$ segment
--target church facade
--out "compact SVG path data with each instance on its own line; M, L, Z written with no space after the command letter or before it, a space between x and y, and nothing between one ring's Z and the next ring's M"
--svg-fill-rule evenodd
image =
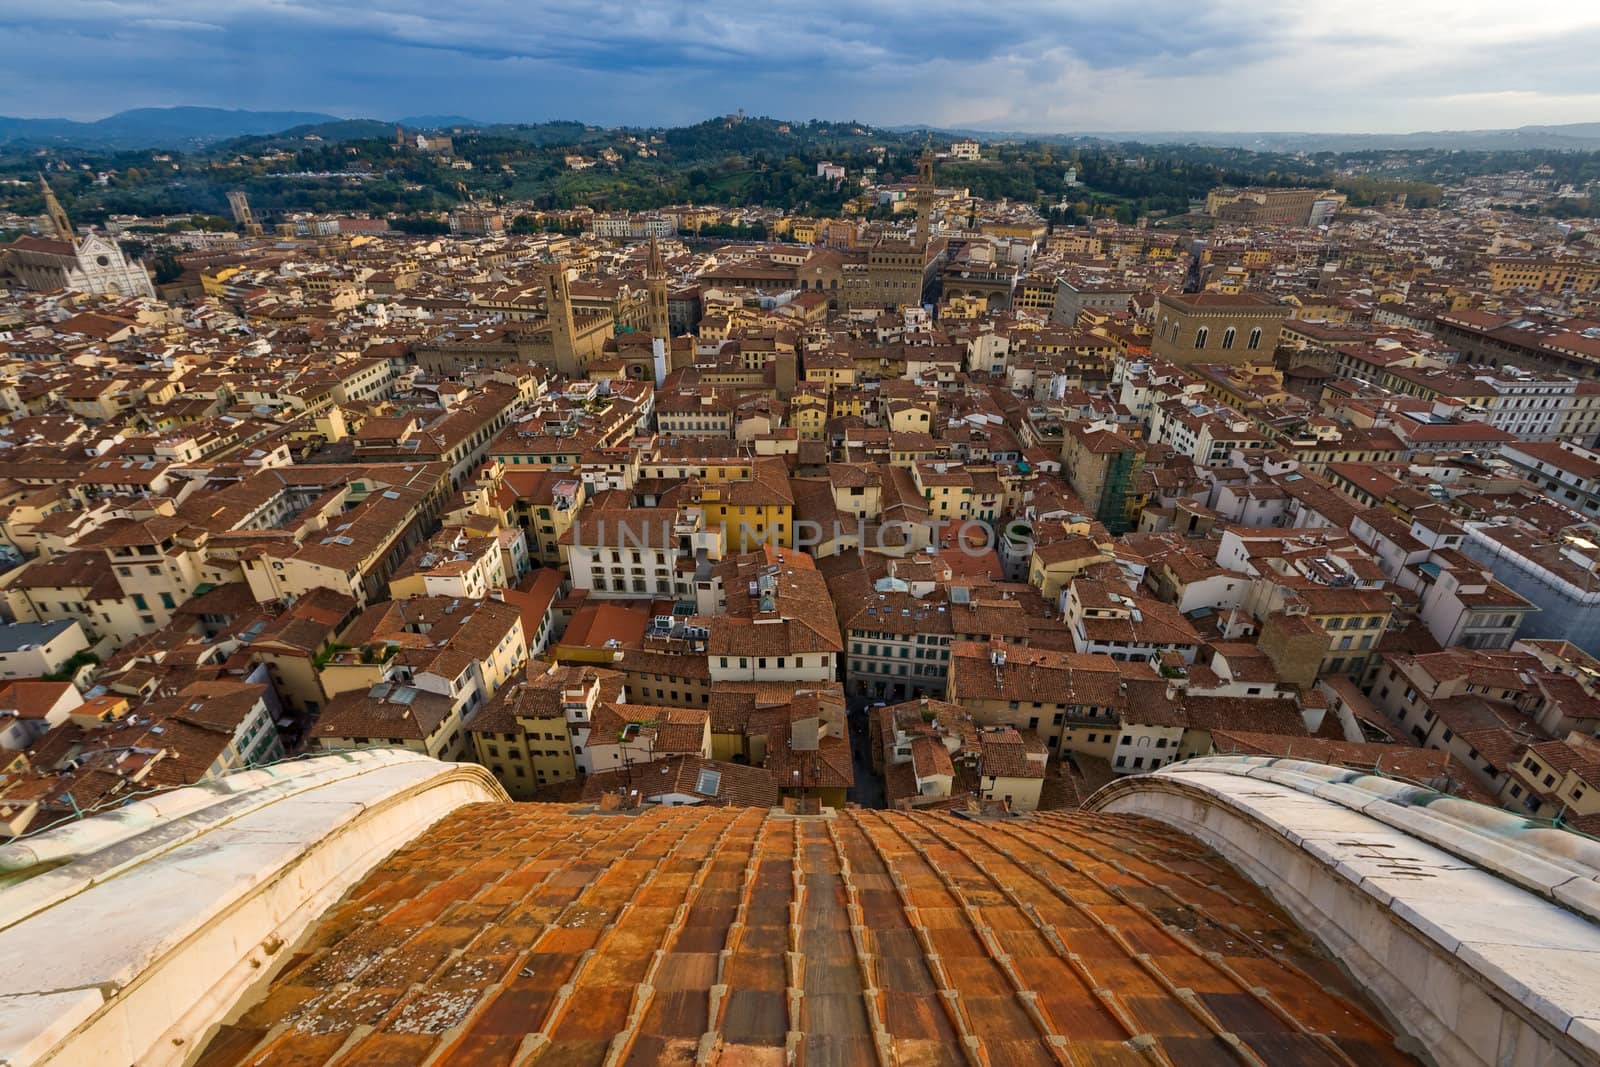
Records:
M129 262L119 245L108 237L92 233L80 237L75 233L65 212L46 180L41 176L40 181L44 196L51 235L47 237L24 236L0 248L0 278L9 277L25 288L43 292L66 289L99 294L113 294L131 297L153 297L155 293L148 273L136 262Z
M154 291L149 274L136 262L129 262L116 241L91 233L77 242L29 236L18 238L0 252L0 272L13 278L25 288L43 292L65 289L101 294L116 294L132 297L154 297Z

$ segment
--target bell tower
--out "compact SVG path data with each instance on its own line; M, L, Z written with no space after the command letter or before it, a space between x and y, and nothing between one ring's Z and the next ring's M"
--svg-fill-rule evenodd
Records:
M667 274L657 239L653 234L650 239L646 275L650 332L652 337L661 341L670 347L672 337L670 323Z
M247 194L242 190L233 190L226 194L234 220L248 236L262 236L263 228L254 216L248 200Z
M46 212L55 235L58 239L77 245L77 238L66 213L44 175L40 172L39 179L45 202Z
M547 314L556 370L567 377L580 377L586 368L581 365L576 344L576 330L566 265L558 260L548 264L546 276L546 296Z
M925 145L918 163L918 178L914 198L917 211L916 232L915 240L918 248L925 251L931 240L931 219L935 195L934 172L934 158L930 146Z

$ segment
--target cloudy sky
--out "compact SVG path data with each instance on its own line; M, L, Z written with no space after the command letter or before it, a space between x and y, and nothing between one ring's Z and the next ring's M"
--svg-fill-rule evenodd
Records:
M1600 121L1600 0L1548 0L1511 6L1486 0L1090 0L954 2L947 0L339 0L3 0L0 4L0 114L88 119L136 106L196 105L321 111L353 118L452 113L492 121L568 118L603 124L677 124L741 108L750 114L1037 131L1154 130L1262 130L1391 132Z

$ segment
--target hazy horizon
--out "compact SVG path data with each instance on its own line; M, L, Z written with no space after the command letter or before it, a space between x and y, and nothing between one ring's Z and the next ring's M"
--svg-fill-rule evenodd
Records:
M600 122L573 115L490 119L478 115L412 112L394 112L385 114L337 113L320 109L265 105L248 108L224 104L180 102L168 104L149 104L86 115L4 112L5 117L23 119L56 119L92 123L132 111L199 108L242 113L319 113L340 121L398 122L410 118L449 118L483 125L573 122L596 128L636 129L690 126L736 113L738 108L722 109L676 123ZM1065 136L1081 135L1088 136L1165 134L1180 135L1232 135L1401 136L1409 134L1452 133L1507 129L1530 126L1600 125L1600 112L1595 117L1564 123L1531 122L1512 127L1459 127L1426 129L1380 130L1352 128L1333 130L1258 127L1050 129L1029 130L924 122L888 123L867 123L875 128L902 130L921 128L952 130L994 135ZM833 123L866 122L856 116L757 114L746 111L746 117L785 122L825 121Z

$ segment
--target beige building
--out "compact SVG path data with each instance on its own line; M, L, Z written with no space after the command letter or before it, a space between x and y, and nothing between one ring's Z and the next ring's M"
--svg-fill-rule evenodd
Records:
M291 602L315 589L329 589L349 595L363 605L379 598L387 588L388 578L420 540L426 513L426 494L418 489L398 485L368 495L355 506L327 520L320 528L304 528L298 541L269 540L241 559L244 576L257 600Z
M1600 289L1600 262L1572 257L1545 258L1527 257L1501 257L1490 262L1489 271L1492 292L1499 293L1520 289L1555 290L1572 290L1582 294Z
M442 758L459 759L472 750L463 729L491 699L522 670L529 656L520 611L497 600L468 601L451 598L420 597L368 607L343 633L322 666L321 681L330 699L311 736L324 749L396 744Z
M947 699L966 708L980 726L1006 726L1039 734L1051 751L1080 752L1112 762L1121 730L1121 668L1109 657L1003 645L958 641L952 645Z
M1506 807L1527 812L1537 818L1553 818L1557 816L1591 816L1600 813L1600 739L1574 731L1562 740L1526 744L1515 753L1507 776L1501 784L1498 799Z
M710 713L704 709L605 702L596 708L591 721L588 749L590 774L637 768L639 774L649 773L643 766L675 756L695 756L711 760L713 751Z
M311 735L316 747L328 752L377 747L405 748L440 760L457 761L467 755L462 723L449 698L392 680L367 689L354 690L331 697Z
M1048 604L1056 605L1062 591L1085 569L1114 559L1106 547L1097 542L1086 533L1034 545L1029 562L1028 577L1029 584L1037 588Z
M1304 227L1310 221L1316 202L1329 196L1327 190L1288 188L1251 188L1215 188L1207 194L1206 214L1226 221L1256 224L1277 224Z
M1140 479L1145 453L1143 445L1115 429L1074 423L1067 426L1062 436L1062 469L1068 473L1074 492L1093 509L1093 514L1113 533L1122 533L1136 526L1143 501Z
M508 685L472 722L469 731L476 760L488 768L515 799L527 799L538 787L573 781L591 770L586 744L593 715L605 703L621 701L625 693L621 674L601 668L573 666L552 668L544 673L533 673Z
M319 715L329 696L323 684L321 666L334 654L337 634L355 615L356 605L352 598L321 589L298 601L287 611L273 618L266 629L249 644L251 660L267 667L269 678L285 710L307 722ZM381 671L376 669L365 679L369 685L381 681ZM203 598L187 607L189 611L206 603Z
M976 768L979 784L978 793L986 799L1002 801L1012 811L1031 811L1038 808L1046 773L1048 750L1036 733L1023 733L1011 727L982 729L978 735L978 757Z
M1284 321L1290 316L1291 308L1251 294L1190 293L1169 294L1158 297L1152 341L1152 356L1182 365L1268 359L1277 346Z
M802 552L768 549L727 560L718 570L726 612L711 618L706 645L712 686L726 682L794 683L830 682L838 678L838 657L844 647L828 587L811 558Z
M73 657L88 651L88 643L81 627L75 621L58 620L49 622L16 622L0 625L0 679L35 678L60 672L73 661Z
M491 590L508 584L504 556L497 537L468 536L460 527L446 527L440 534L416 548L389 580L390 599L403 599L420 596L480 599L488 595Z

